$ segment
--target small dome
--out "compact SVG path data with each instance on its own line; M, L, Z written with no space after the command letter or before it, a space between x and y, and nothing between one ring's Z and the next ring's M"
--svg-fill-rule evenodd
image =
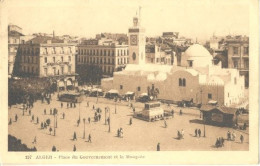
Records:
M188 48L185 52L185 55L189 57L210 57L212 58L211 54L210 54L206 48L199 44L194 44Z

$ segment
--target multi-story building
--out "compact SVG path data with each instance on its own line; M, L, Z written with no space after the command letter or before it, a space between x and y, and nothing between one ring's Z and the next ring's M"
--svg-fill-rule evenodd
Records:
M15 64L16 60L17 51L20 43L27 41L33 38L35 36L27 35L22 34L22 28L19 27L19 26L11 24L9 24L8 27L8 75L12 75L15 74L14 69Z
M77 85L77 81L75 79L75 44L71 43L66 43L68 42L52 37L42 36L38 36L26 42L21 43L19 49L19 74L22 76L47 77L52 78L57 84L57 88L67 89L71 88L75 85Z
M129 61L129 58L128 45L122 45L117 43L119 42L114 41L111 39L104 39L96 40L98 39L94 39L90 40L87 40L78 45L78 53L76 61L77 65L77 72L81 77L85 77L83 72L90 72L88 71L84 71L84 67L86 69L90 67L95 68L95 70L99 70L101 75L101 77L112 76L114 71L118 71L122 70Z
M10 24L8 27L8 75L12 75L13 74L13 70L16 56L17 52L20 42L20 37L25 35L22 34L22 28L18 27L20 26L12 25Z
M162 51L160 46L159 46L156 44L146 44L146 63L156 64L160 64L171 65L173 64L174 60L172 62L172 58L174 58L174 56L171 56L175 53L171 51L166 52L168 51Z
M236 37L227 36L226 39L227 46L228 52L228 68L235 68L239 70L240 71L240 75L244 75L245 77L245 86L248 87L249 83L249 38L245 36L234 36Z

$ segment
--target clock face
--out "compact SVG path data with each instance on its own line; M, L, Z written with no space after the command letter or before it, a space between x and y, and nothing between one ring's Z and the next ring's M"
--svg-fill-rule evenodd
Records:
M131 45L137 45L137 35L131 35L130 37L130 41Z

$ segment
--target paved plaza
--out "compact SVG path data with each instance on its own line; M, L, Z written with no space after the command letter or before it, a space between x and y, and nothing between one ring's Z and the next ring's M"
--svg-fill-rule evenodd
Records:
M115 101L103 98L99 98L97 103L97 98L93 97L85 97L82 103L76 105L76 108L67 108L67 104L63 101L63 108L61 108L61 102L57 100L57 92L52 98L51 104L49 105L40 101L35 102L34 106L31 110L31 115L34 115L34 122L31 121L28 111L23 115L22 105L16 105L9 109L8 119L12 118L13 123L9 127L9 134L14 136L19 139L29 147L36 147L38 151L51 151L54 145L58 151L72 151L75 144L77 151L156 151L157 144L160 143L160 147L161 151L193 150L193 151L208 150L216 151L219 150L233 150L240 151L249 149L249 140L248 129L245 131L235 130L230 128L205 125L206 132L206 137L195 137L195 129L201 129L203 136L204 130L204 125L200 123L201 119L199 110L194 108L181 108L173 105L169 106L164 104L161 106L169 110L174 109L175 113L174 118L167 119L167 128L164 127L164 121L148 122L133 118L133 124L129 126L129 121L133 114L132 109L128 106L128 102L124 101L116 103L116 114L115 111ZM53 130L50 136L49 128L42 130L40 124L49 118L51 122L52 129L54 125L54 116L49 114L52 107L58 109L56 136L53 135ZM235 141L225 141L224 147L218 148L214 147L217 137L223 137L226 139L227 131L233 131L237 134ZM94 123L94 114L93 105L102 109L101 120ZM110 107L111 132L108 132L110 126L105 124L105 107ZM184 139L177 140L177 131L184 129ZM132 103L137 111L141 111L144 105L143 103ZM123 127L123 138L117 137L117 130ZM85 131L85 139L83 139L84 128L83 119L86 118ZM241 134L244 136L244 143L240 143L239 138ZM74 131L78 140L72 141ZM80 114L81 120L79 126L76 124ZM92 142L87 142L89 134L91 134ZM179 109L182 109L183 115L179 115ZM16 113L18 117L18 121L14 122ZM35 124L37 116L39 119L39 124ZM37 144L33 143L35 136L37 139ZM65 119L62 118L63 111L65 114ZM46 109L47 115L44 115L44 109ZM87 122L90 116L91 122ZM89 101L89 107L86 106ZM107 112L107 117L110 115Z

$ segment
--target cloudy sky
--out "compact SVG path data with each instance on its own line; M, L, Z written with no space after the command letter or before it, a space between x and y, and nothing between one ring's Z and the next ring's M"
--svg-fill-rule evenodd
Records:
M25 34L30 34L39 32L50 33L54 30L57 35L61 35L66 34L90 37L94 37L96 33L109 32L127 33L127 29L132 25L132 19L140 5L142 8L142 24L145 28L148 36L160 35L165 31L171 31L180 32L180 35L194 39L197 37L200 42L210 37L214 33L218 35L238 34L249 35L249 8L248 1L244 0L9 0L5 2L8 9L8 22L22 27Z

